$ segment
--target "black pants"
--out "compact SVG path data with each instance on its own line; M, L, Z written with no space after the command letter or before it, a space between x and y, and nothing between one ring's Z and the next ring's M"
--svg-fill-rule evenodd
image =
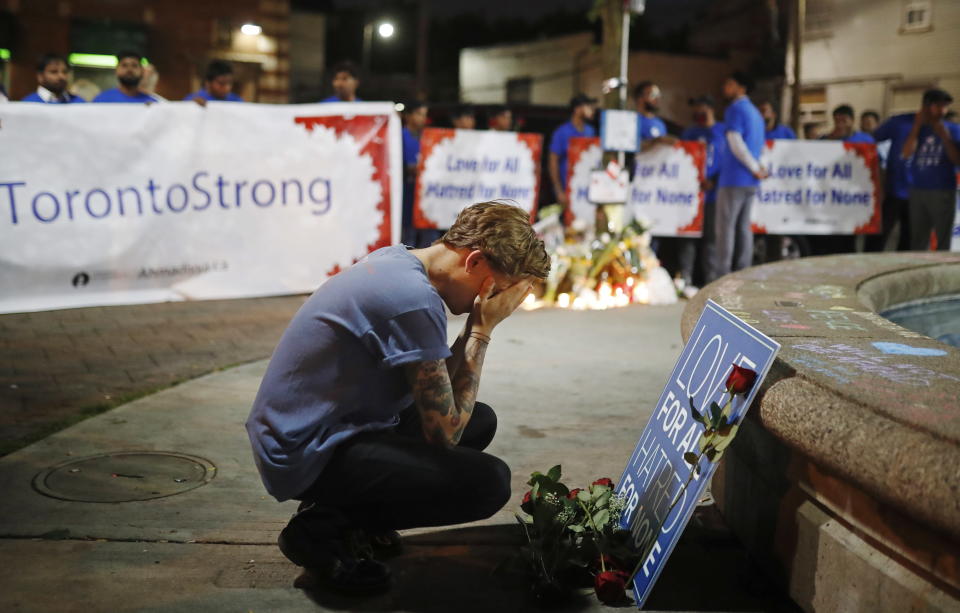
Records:
M341 529L352 527L380 531L458 524L490 517L506 504L510 496L510 470L503 461L482 451L491 442L496 430L496 415L488 405L477 402L459 445L452 448L444 448L427 443L422 435L419 414L414 406L402 412L399 425L391 430L361 433L338 446L331 460L315 483L299 497L315 528L323 527L317 538L335 538Z
M896 223L900 222L899 238L895 251L905 251L910 249L910 230L909 207L908 201L888 194L882 203L881 212L882 216L881 221L882 226L880 235L868 235L866 242L866 252L878 252L883 251L887 241Z

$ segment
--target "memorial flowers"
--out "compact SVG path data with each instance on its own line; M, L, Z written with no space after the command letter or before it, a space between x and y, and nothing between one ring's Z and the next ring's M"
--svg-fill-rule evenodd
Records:
M564 601L571 588L592 585L597 596L604 602L614 604L626 600L625 592L632 553L626 544L627 532L619 527L620 515L624 507L624 500L614 494L614 482L608 478L597 479L587 487L569 489L561 480L561 465L556 465L546 473L534 472L528 482L531 488L524 496L517 518L527 543L523 552L529 567L534 576L533 595L541 604L557 604Z
M632 303L653 304L665 304L676 302L676 291L672 281L651 250L649 228L638 220L632 221L619 230L611 229L596 236L584 227L563 228L559 221L560 211L558 207L546 207L540 211L541 221L535 227L543 239L551 259L551 272L545 283L540 298L531 293L523 308L531 309L549 305L577 310L598 310L626 306Z
M554 466L547 473L533 472L528 483L530 490L525 493L517 518L526 541L523 553L529 569L534 576L533 593L538 603L547 605L564 603L574 588L587 589L605 604L618 605L628 601L627 590L651 553L666 523L694 480L720 459L738 431L743 412L734 408L737 397L747 398L757 379L757 372L734 364L724 384L722 406L714 401L702 411L689 399L692 419L704 427L683 458L689 466L688 478L670 498L670 504L648 533L652 536L642 545L629 530L620 526L626 502L623 497L615 495L616 485L608 478L597 479L587 487L570 489L561 480L561 465ZM682 465L675 469L680 479L683 471ZM640 505L647 504L641 494Z

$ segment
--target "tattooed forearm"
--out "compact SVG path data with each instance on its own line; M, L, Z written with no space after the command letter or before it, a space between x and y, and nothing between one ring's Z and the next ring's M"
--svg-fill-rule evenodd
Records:
M421 368L417 372L413 387L417 405L422 411L427 412L435 411L444 417L448 416L453 404L453 396L450 379L443 361L432 361L423 363Z
M417 363L409 371L415 401L419 410L425 438L432 443L454 445L458 443L474 409L483 361L485 356L486 342L473 338L467 338L463 351L463 360L452 379L443 360Z
M464 349L464 359L457 372L453 377L453 390L457 406L469 415L472 411L475 403L480 380L480 374L485 356L487 344L475 338L469 338Z

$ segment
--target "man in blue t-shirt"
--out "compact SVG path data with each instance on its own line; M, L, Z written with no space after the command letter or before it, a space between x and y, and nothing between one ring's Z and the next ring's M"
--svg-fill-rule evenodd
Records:
M566 208L568 201L568 197L566 192L567 180L567 153L570 139L574 137L592 137L596 135L595 129L591 123L595 113L597 100L581 93L570 99L571 119L556 129L551 137L549 149L549 172L556 200Z
M757 106L763 118L765 127L765 140L772 140L777 139L784 140L796 140L796 133L789 127L779 122L779 117L772 103L766 100L760 102Z
M232 92L234 81L233 69L231 63L221 60L213 60L208 65L205 75L203 88L186 96L183 100L192 100L203 106L209 101L219 101L244 102L240 96Z
M94 98L92 102L97 103L153 103L159 101L156 97L140 90L139 86L143 77L142 57L138 52L126 51L117 55L116 75L118 80L118 87L103 91Z
M491 407L475 401L486 349L496 326L516 309L530 290L532 278L545 279L551 266L543 245L530 226L528 212L502 203L486 202L465 208L440 243L410 252L402 246L384 247L324 283L302 306L283 335L269 363L246 424L258 470L268 492L280 501L295 499L303 503L277 539L283 555L336 589L363 594L389 587L389 569L354 544L374 536L373 544L399 544L395 530L462 523L490 517L510 499L511 471L502 460L482 452L496 432L496 417ZM451 348L447 346L447 322L444 305L454 314L469 314L462 332Z
M767 173L759 161L765 143L764 122L759 110L752 104L746 94L752 89L753 81L746 73L736 72L724 82L723 91L725 98L731 102L725 111L726 144L720 156L715 225L716 250L708 281L713 281L734 270L746 268L752 264L753 250L753 235L751 225L752 207L760 180L767 177Z
M86 102L81 97L70 93L67 89L70 70L66 58L57 54L45 54L37 61L37 78L38 86L37 90L23 98L22 101L54 104L67 103L81 103Z
M646 151L658 144L674 144L678 139L668 134L666 125L658 115L661 92L658 86L653 81L642 81L634 89L634 94L636 109L639 114L638 121L638 141L641 151Z
M355 64L349 61L342 61L333 68L332 86L334 94L320 101L324 103L331 102L357 102L362 100L356 94L359 84L359 70Z
M820 140L840 140L846 142L871 144L876 142L872 136L864 132L854 130L855 111L851 105L843 104L838 106L834 109L832 114L833 122L833 129L828 133L820 137Z
M891 155L898 154L908 163L911 180L909 193L910 249L915 250L925 250L929 248L931 230L935 233L938 250L949 250L955 210L957 182L956 177L957 168L960 164L960 125L943 120L953 100L949 93L940 89L931 89L924 93L920 110L914 116L911 128L900 151L892 150Z
M865 250L874 252L887 250L892 232L899 227L899 238L893 250L903 251L910 249L910 218L908 212L908 203L910 184L909 169L901 154L905 142L913 124L914 114L907 113L890 117L875 130L873 137L878 144L886 147L889 151L886 164L884 198L881 210L881 234L868 236Z
M700 257L704 278L709 275L708 263L713 261L715 246L714 225L716 194L716 183L719 171L719 156L724 147L725 129L722 123L716 121L715 114L716 102L710 94L687 100L692 110L694 124L685 129L681 136L681 140L702 142L706 149L705 172L704 182L701 187L704 193L704 208L702 224L702 234L701 239L681 238L678 257L679 275L683 285L680 291L690 299L697 291L694 282L694 270L698 241L701 247Z
M403 188L401 231L401 242L406 245L421 247L427 246L440 236L436 229L417 230L414 226L413 215L416 181L420 151L420 139L422 132L426 125L428 116L428 109L425 103L416 101L406 103L403 113L403 126L401 130L402 142L403 175L404 179Z

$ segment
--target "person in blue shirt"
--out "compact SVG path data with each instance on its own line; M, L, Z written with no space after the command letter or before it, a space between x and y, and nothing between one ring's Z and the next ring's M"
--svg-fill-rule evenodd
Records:
M832 111L833 127L831 131L821 136L817 140L839 140L844 142L874 144L874 138L865 132L854 130L855 114L853 107L847 104L841 104ZM824 255L842 253L851 253L856 251L856 236L836 234L819 235L812 235L807 238L811 255Z
M221 60L213 60L208 64L205 75L203 88L186 96L183 100L192 100L203 106L208 101L219 101L244 102L240 96L232 92L234 81L233 69L231 63Z
M334 66L333 71L332 87L334 94L320 101L324 103L333 102L357 102L362 100L356 94L359 84L359 70L355 64L349 61L344 61Z
M574 137L592 137L597 134L591 122L595 113L597 100L581 93L570 99L571 119L557 128L551 137L549 149L549 171L554 193L558 202L564 206L568 205L568 198L566 193L567 177L567 153L570 139Z
M718 185L714 228L716 247L708 281L713 281L732 271L749 267L752 263L753 251L753 237L751 225L751 213L759 183L768 174L759 161L765 143L764 122L759 110L753 105L747 96L753 85L753 79L745 73L735 72L724 82L723 89L724 97L731 102L726 110L724 118L726 145L720 155Z
M881 234L868 236L866 243L866 251L877 252L891 249L901 251L910 250L910 219L908 202L910 186L910 169L901 154L904 145L914 123L914 114L906 113L893 116L882 123L873 134L875 141L888 149L888 153L885 177L884 199L881 210ZM899 229L899 237L895 245L888 245L895 230Z
M757 107L763 118L765 125L765 139L768 140L778 139L783 140L796 140L796 134L790 127L780 123L778 115L771 102L766 100L760 102Z
M68 82L70 70L66 58L57 54L48 53L40 57L37 63L37 79L38 85L37 90L23 98L22 102L32 102L56 104L61 103L84 103L84 99L67 91Z
M709 94L688 100L693 116L694 123L682 132L681 140L702 142L706 149L705 172L704 182L701 187L704 193L704 211L702 223L702 235L700 239L681 238L678 257L679 275L682 285L681 292L690 299L698 291L694 284L694 270L698 242L700 246L700 258L704 279L709 274L707 268L708 263L713 261L715 245L714 232L714 217L716 197L716 182L719 170L719 155L724 146L725 136L725 129L722 123L716 121L715 112L716 102Z
M245 425L257 468L267 492L280 501L300 500L299 509L279 535L278 547L291 562L307 569L328 587L360 595L389 589L390 570L357 543L399 544L398 530L465 523L491 517L510 500L511 470L502 460L484 451L496 433L495 410L476 399L486 350L499 324L513 313L530 291L531 281L548 277L551 261L522 208L488 201L465 208L442 240L424 249L409 250L400 245L381 248L322 284L295 315L273 353ZM446 308L455 314L469 314L457 340L449 347Z
M854 126L855 112L852 106L845 104L837 106L832 112L833 124L833 130L820 137L820 140L840 140L845 142L860 143L875 143L874 138L870 135L864 132L854 130Z
M860 118L860 130L872 136L873 134L879 126L880 122L879 114L873 110L866 110L861 113Z
M659 87L653 81L642 81L634 89L634 94L636 109L639 114L638 121L638 140L641 151L646 151L658 144L672 144L676 142L676 138L668 134L666 125L658 115L661 92Z
M425 103L418 101L413 101L405 104L403 114L403 126L401 130L404 186L403 192L401 230L401 242L407 245L420 247L430 244L437 234L438 230L417 230L413 224L413 212L416 181L420 151L420 137L426 125L428 116L428 109Z
M97 103L153 103L159 101L156 97L141 90L139 86L143 78L142 56L138 53L133 51L127 51L117 54L117 61L116 74L118 81L118 87L106 90L97 95L92 102Z
M910 130L899 153L902 158L908 162L911 180L909 193L910 249L915 250L929 249L931 230L935 233L937 250L949 250L955 211L957 183L956 174L960 161L960 125L943 120L953 101L952 95L941 89L929 89L923 95L921 108L914 116ZM891 156L899 152L894 148Z

